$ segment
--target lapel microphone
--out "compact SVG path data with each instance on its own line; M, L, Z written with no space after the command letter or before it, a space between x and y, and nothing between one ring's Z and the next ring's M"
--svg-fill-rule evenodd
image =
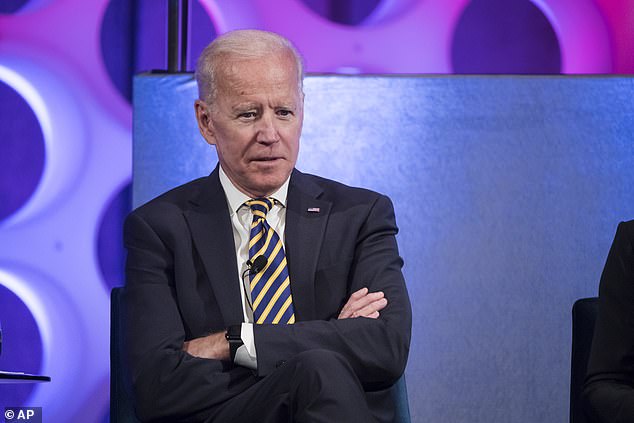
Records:
M253 307L250 298L250 296L246 289L246 284L245 277L247 273L250 275L254 275L260 272L267 265L268 261L267 257L259 254L253 261L249 260L246 261L247 269L243 272L242 277L242 285L244 293L245 298L248 304L253 312Z
M259 273L266 265L268 263L268 259L264 256L262 255L258 255L253 261L249 260L246 263L249 269L249 274L251 275Z

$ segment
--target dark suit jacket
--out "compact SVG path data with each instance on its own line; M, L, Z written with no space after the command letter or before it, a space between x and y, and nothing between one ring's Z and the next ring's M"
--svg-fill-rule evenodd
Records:
M302 351L319 348L337 351L348 359L363 385L376 415L383 421L390 421L393 405L386 389L403 373L408 355L411 326L411 309L401 270L402 265L395 238L397 230L392 205L388 197L363 189L353 188L325 179L292 171L287 200L285 243L297 324L292 325L253 325L258 364L257 373L231 363L193 357L182 351L183 341L220 331L243 320L236 257L228 206L216 170L209 177L196 180L168 192L132 212L125 222L125 242L128 252L126 268L126 345L137 412L141 419L156 419L197 421L206 419L214 407L241 392L289 358ZM351 294L365 285L372 291L383 290L389 302L377 320L364 318L337 320L338 313ZM319 212L308 212L308 208L319 208Z
M614 241L611 247L601 279L599 294L599 312L596 323L586 381L583 394L585 410L591 421L610 423L634 423L634 220L619 224Z

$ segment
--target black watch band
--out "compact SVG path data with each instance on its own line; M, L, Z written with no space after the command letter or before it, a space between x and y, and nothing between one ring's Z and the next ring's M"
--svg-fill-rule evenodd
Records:
M241 325L233 325L228 327L225 336L229 343L230 351L230 358L231 362L234 362L236 353L238 348L244 344L241 337Z

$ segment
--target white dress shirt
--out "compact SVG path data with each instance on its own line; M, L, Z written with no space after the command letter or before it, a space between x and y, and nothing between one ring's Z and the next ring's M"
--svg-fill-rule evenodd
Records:
M250 229L253 218L250 208L243 204L252 198L238 190L233 184L220 165L219 174L220 183L226 195L232 226L237 262L237 266L244 320L241 330L241 337L244 345L238 348L235 359L236 364L253 369L257 369L257 357L253 331L253 311L250 306L253 300L246 301L245 294L251 296L248 276L243 279L242 275L248 268L246 263L249 258L248 246L250 235ZM267 214L266 221L277 233L285 249L285 228L286 206L289 177L280 188L268 197L276 200L272 209Z

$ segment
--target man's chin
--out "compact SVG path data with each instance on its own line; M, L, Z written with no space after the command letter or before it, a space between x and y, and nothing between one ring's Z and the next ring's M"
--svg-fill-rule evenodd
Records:
M250 194L255 197L262 197L270 195L279 189L284 183L288 177L288 174L279 172L274 174L266 174L254 177L249 182L249 188L248 190Z

